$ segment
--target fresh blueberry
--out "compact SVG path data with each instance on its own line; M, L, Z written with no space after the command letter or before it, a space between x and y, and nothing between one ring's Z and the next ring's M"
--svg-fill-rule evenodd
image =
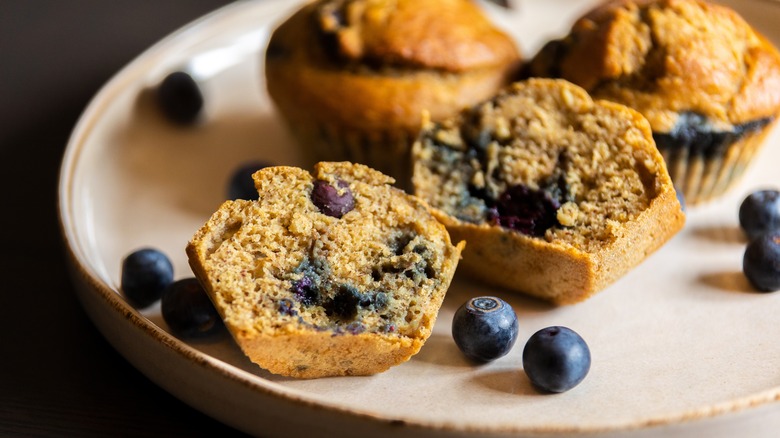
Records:
M452 320L452 333L455 343L468 358L478 362L489 362L507 354L516 342L518 331L518 319L513 309L509 304L497 297L484 296L470 299L457 310Z
M202 94L198 85L190 75L184 72L178 71L167 75L157 88L157 97L158 103L165 116L175 123L182 125L188 125L194 123L200 115L204 102Z
M228 199L256 200L259 196L253 180L252 175L259 170L270 166L270 164L262 161L253 161L244 164L237 168L233 173L229 181L228 188Z
M148 307L160 298L164 289L173 281L173 267L167 256L159 250L152 248L143 248L129 254L123 261L121 275L121 287L124 294L136 307L141 308Z
M579 384L588 374L591 363L590 351L584 340L575 332L568 328L559 326L545 328L535 333L527 342L523 351L523 367L532 384L540 391L554 393L559 393L567 391Z
M171 284L164 292L162 297L161 308L163 318L173 332L182 337L200 337L210 335L220 330L223 326L222 320L198 280L192 277L179 280Z
M333 217L340 218L353 209L355 205L353 195L347 183L343 181L337 182L338 188L334 187L326 181L322 180L316 180L311 194L311 201L319 208L322 213Z
M780 290L780 231L763 234L748 243L743 259L743 269L744 273L752 285L761 292L769 292Z
M780 230L780 194L777 190L768 189L753 192L744 199L739 209L739 221L741 226L750 239L753 239L764 233L773 231Z
M685 201L684 193L677 187L675 187L676 196L679 203L680 203L681 209L683 213L686 213L687 209L686 200Z

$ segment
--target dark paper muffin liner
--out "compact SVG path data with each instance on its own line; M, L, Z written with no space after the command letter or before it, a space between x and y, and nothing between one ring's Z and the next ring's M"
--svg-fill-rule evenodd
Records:
M724 194L739 181L755 155L760 149L767 135L775 125L775 120L764 119L746 124L733 133L727 138L714 142L711 136L704 138L690 138L685 141L674 139L667 134L654 134L658 148L665 160L671 177L675 185L683 194L687 203L693 205L707 202Z
M300 148L307 165L322 161L347 161L364 164L396 179L396 186L408 191L411 186L411 165L410 152L415 136L411 133L400 129L391 131L387 130L365 131L343 128L332 125L296 122L290 125L290 129Z

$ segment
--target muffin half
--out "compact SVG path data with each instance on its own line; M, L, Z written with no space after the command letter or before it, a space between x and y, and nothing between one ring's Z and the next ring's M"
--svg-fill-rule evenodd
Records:
M345 163L317 163L313 174L295 167L273 167L262 169L253 175L260 196L257 201L226 201L192 239L186 249L193 271L205 288L235 340L249 358L263 368L280 375L309 378L326 376L375 374L403 362L418 352L429 336L460 257L462 245L452 245L446 229L432 216L424 202L392 186L392 179L364 165Z
M534 79L513 84L494 98L443 122L428 124L413 148L414 169L413 182L415 193L429 203L455 239L468 242L460 267L483 281L558 303L580 302L619 278L671 238L682 226L685 219L664 162L653 141L648 122L636 111L608 101L594 101L583 89L563 80Z

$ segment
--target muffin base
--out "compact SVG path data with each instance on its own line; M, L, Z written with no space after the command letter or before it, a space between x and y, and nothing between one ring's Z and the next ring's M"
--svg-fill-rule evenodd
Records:
M411 162L410 151L416 134L401 129L393 130L366 130L346 129L335 125L321 124L310 122L297 121L288 123L288 128L301 148L302 157L305 167L310 167L317 162L328 161L346 161L368 165L374 169L391 176L396 180L396 186L409 192L411 186Z
M659 143L657 146L667 164L668 171L677 189L682 192L688 205L693 205L705 203L723 195L739 181L752 160L763 144L766 137L772 130L777 122L776 120L760 130L746 134L740 139L718 153L707 153L701 150L697 151L689 147L680 147Z

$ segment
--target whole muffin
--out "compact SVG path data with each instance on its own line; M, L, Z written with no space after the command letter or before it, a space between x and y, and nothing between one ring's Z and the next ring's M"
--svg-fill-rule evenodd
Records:
M493 98L443 122L428 124L413 147L415 193L434 208L434 214L444 223L454 239L468 242L460 267L480 280L561 304L582 301L624 275L671 238L683 226L684 216L663 159L655 147L647 121L636 110L608 101L594 101L583 89L563 80L533 79L513 84Z
M513 40L493 25L478 6L468 0L319 0L307 4L282 23L273 33L266 52L265 69L268 92L310 162L344 160L363 163L394 177L403 186L409 186L409 150L421 125L421 114L426 109L436 121L492 95L516 74L520 65L518 51Z
M740 177L776 120L780 107L780 56L772 45L731 9L699 0L619 0L603 3L576 21L568 35L562 39L548 43L527 66L526 75L564 78L581 86L595 97L615 101L636 109L649 120L656 143L666 161L675 185L683 192L688 203L695 204L721 195Z
M343 375L375 374L405 361L417 352L428 338L457 265L463 244L452 245L445 227L432 216L426 203L392 186L392 179L361 164L343 163L317 163L313 173L294 167L268 167L252 175L260 198L255 201L226 201L194 236L186 249L190 264L239 346L253 362L275 374L307 378Z

